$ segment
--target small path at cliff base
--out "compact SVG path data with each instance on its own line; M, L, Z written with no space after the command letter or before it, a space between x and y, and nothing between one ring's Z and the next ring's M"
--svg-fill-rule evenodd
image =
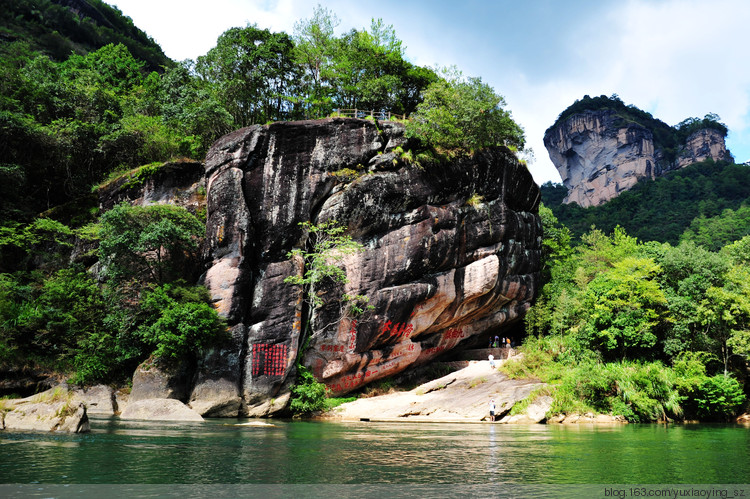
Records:
M340 406L325 414L322 418L340 420L396 420L418 422L478 422L489 419L489 402L494 399L497 408L496 419L508 412L516 402L524 399L536 388L544 384L537 380L523 379L519 380L511 379L490 365L489 361L471 361L467 367L421 385L410 391L391 393L374 397L360 399Z

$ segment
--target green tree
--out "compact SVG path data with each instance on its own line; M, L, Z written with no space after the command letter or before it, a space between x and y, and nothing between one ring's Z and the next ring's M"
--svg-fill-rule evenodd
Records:
M443 71L443 77L428 87L423 94L423 101L412 115L406 130L407 136L421 139L429 145L445 150L460 150L469 151L489 146L506 145L522 149L525 142L523 129L512 119L510 112L504 109L505 103L504 98L494 92L490 86L482 82L480 78L464 78L455 68Z
M298 373L298 377L294 387L292 389L292 396L290 400L290 410L296 415L305 415L326 409L326 399L327 397L325 385L317 381L308 369L298 363L297 367Z
M312 18L300 20L294 24L294 59L303 69L304 80L301 106L305 118L315 118L329 114L333 110L330 81L332 74L332 67L337 43L333 30L339 25L340 21L332 11L317 5Z
M582 299L582 322L578 329L581 339L592 348L598 349L609 358L637 358L648 354L657 345L667 302L663 292L655 278L662 269L650 258L627 257L615 263L612 269L595 277L588 285Z
M345 234L346 228L333 219L316 225L310 222L303 222L299 224L307 231L308 241L306 249L297 248L287 254L291 258L301 258L304 262L304 269L302 275L287 276L283 282L303 287L306 303L311 307L311 324L313 321L314 311L325 303L319 295L322 287L330 283L337 285L348 283L345 270L341 266L342 262L347 256L363 250L362 244L352 240L349 235ZM352 297L344 296L343 300L356 309L364 297Z
M682 242L676 248L666 244L652 247L655 260L661 265L662 272L658 279L667 298L670 318L670 323L664 343L665 354L672 357L680 352L710 350L711 339L706 335L706 329L699 319L698 308L706 296L707 290L713 286L722 286L730 266L730 261L726 257L709 251L690 242Z
M139 313L147 317L137 332L144 342L152 347L154 356L165 361L174 361L198 354L221 337L226 328L216 312L208 303L209 299L207 290L202 287L189 288L166 284L146 292L142 298Z
M273 120L281 120L292 114L292 88L299 77L294 62L292 39L286 33L273 33L268 30L263 30L254 25L250 25L244 28L231 28L220 36L215 47L197 60L196 71L205 84L215 87L218 98L222 105L233 118L233 127L237 128Z
M746 399L741 386L737 380L727 375L716 375L716 376L704 378L695 391L694 401L697 407L697 415L703 420L718 420L725 421L736 415L738 411Z
M171 205L131 206L123 202L101 216L101 227L99 252L106 277L118 283L134 279L142 279L148 282L163 284L179 278L190 277L193 272L189 264L197 259L200 239L205 233L205 227L198 219L183 208Z
M181 150L182 154L198 159L202 159L210 145L219 137L233 130L233 118L220 101L217 89L210 85L202 85L200 80L193 75L194 63L188 59L166 70L153 87L149 88L150 94L148 98L166 124L183 135L187 139Z
M707 289L705 296L697 309L698 320L706 329L706 333L713 343L713 348L723 362L724 374L728 374L730 358L734 355L746 352L742 346L747 344L747 340L750 335L750 273L746 268L734 267L728 272L726 282L722 287L714 286ZM731 347L735 344L740 347L740 352L734 352Z

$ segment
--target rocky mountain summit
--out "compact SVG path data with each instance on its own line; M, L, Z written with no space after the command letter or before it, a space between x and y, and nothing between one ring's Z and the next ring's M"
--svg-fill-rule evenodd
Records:
M596 206L612 199L624 191L630 189L641 179L653 179L669 171L708 159L717 161L732 158L724 142L724 134L716 128L701 128L691 133L684 142L676 144L675 151L667 151L657 139L665 132L661 128L654 130L633 120L626 119L615 109L604 108L595 110L583 110L567 117L548 129L544 137L545 146L568 191L564 203L576 203L583 207Z
M231 327L232 339L222 348L209 352L200 364L189 397L189 405L205 416L267 416L285 408L294 381L298 357L335 394L341 394L433 359L462 344L481 343L524 315L535 295L539 280L542 227L537 213L540 193L528 170L505 148L486 149L469 158L418 167L401 151L406 142L402 124L335 118L323 120L281 123L243 128L216 141L206 158L208 220L206 258L211 262L204 278L216 306ZM300 287L283 282L286 277L304 273L304 261L289 256L290 250L307 247L309 235L300 222L318 224L333 220L339 221L365 250L343 260L348 284L327 287L319 293L324 304L312 314ZM342 294L367 296L372 309L359 316L350 315L339 305ZM304 335L307 319L312 319L311 337Z

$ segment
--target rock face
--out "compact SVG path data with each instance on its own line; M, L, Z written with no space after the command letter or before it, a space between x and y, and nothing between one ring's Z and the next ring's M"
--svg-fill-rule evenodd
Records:
M163 398L186 400L188 396L191 375L191 371L187 365L181 365L168 368L158 364L149 359L138 366L132 378L133 387L129 397L129 402L133 402L146 399Z
M129 403L120 415L121 419L155 420L156 421L191 421L200 422L204 420L198 413L181 402L174 399L152 398L154 399L144 399Z
M547 395L536 398L522 413L506 416L500 420L501 423L512 424L530 424L539 423L546 420L546 413L550 410L553 400L552 396Z
M703 161L710 158L716 160L723 159L727 159L731 156L725 145L724 137L717 130L711 129L704 129L695 132L688 137L684 148L677 159L677 168L681 168L696 162Z
M45 392L23 399L9 401L12 407L7 407L5 411L0 411L0 419L2 419L2 429L32 431L52 431L74 433L84 433L90 431L90 426L85 404L66 388L62 387L56 387Z
M497 420L509 412L515 404L529 396L532 391L545 385L533 379L510 379L495 368L491 367L488 361L474 361L468 363L467 367L421 385L409 391L399 392L368 398L361 398L338 407L326 414L324 418L347 420L357 420L432 421L489 421L489 401L495 400Z
M119 203L125 201L133 205L144 206L152 204L172 204L183 207L194 214L205 206L205 181L203 167L200 162L191 160L169 161L160 165L142 167L133 171L130 175L123 175L100 189L97 193L100 209L109 210Z
M97 385L83 389L73 389L75 397L83 402L87 409L88 414L106 415L109 416L114 415L117 410L117 406L115 400L114 390L110 387L105 385Z
M435 358L461 344L482 340L523 316L536 293L540 266L541 225L538 216L539 190L526 168L505 147L485 150L470 158L422 169L404 162L397 147L405 144L402 125L336 118L326 120L284 123L245 128L219 139L210 150L205 163L208 186L207 258L211 263L204 279L215 304L232 328L232 341L203 359L190 401L192 407L221 406L220 400L241 402L240 415L264 416L283 409L288 398L305 325L310 320L312 332L302 362L336 395ZM346 257L343 264L349 283L320 289L323 306L311 311L300 287L284 283L285 277L304 273L304 261L288 257L288 251L309 245L309 236L299 223L309 221L315 224L336 220L348 229L347 233L364 246L364 251ZM340 307L341 294L368 296L373 310L356 317Z
M583 207L596 206L612 199L624 191L631 189L640 179L652 179L667 171L710 158L718 161L730 157L725 145L723 136L717 130L703 129L691 134L681 149L674 164L668 164L664 161L662 151L654 148L653 133L643 126L622 120L613 110L604 109L596 111L587 111L573 115L558 125L547 130L544 139L550 158L560 174L563 183L569 191L564 203L576 203Z

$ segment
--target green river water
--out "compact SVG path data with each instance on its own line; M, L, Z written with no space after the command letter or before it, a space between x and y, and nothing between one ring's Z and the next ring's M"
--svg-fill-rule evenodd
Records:
M235 420L211 420L204 423L161 423L122 421L115 419L92 419L92 432L80 435L0 432L0 495L29 495L29 485L15 487L9 484L451 484L495 486L506 484L741 484L750 483L750 428L739 425L521 425L287 421L270 420L273 426L238 426ZM750 486L732 496L750 497ZM601 497L615 495L602 489ZM51 498L59 494L40 494Z

